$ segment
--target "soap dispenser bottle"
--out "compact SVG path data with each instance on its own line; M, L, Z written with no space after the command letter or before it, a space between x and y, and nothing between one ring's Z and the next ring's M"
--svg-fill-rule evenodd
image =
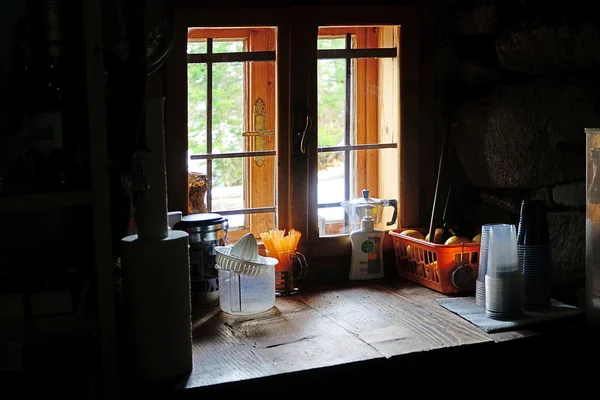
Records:
M362 217L360 229L352 231L350 235L350 239L352 248L351 260L351 264L349 276L349 280L366 280L383 278L384 274L383 261L383 248L384 232L374 228L374 219L371 214L376 206L369 204L360 205Z

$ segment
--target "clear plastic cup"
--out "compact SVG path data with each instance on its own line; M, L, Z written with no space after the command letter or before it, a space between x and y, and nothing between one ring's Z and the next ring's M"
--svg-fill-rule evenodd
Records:
M500 277L504 275L510 275L516 272L520 272L518 257L516 229L515 225L511 224L498 224L490 227L488 249L487 254L486 275L493 277Z

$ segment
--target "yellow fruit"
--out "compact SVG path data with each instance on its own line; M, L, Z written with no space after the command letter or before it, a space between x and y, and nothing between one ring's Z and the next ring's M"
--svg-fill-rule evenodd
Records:
M409 230L402 231L400 234L400 235L407 236L423 240L424 238L423 233L422 235L419 231L411 229L407 229Z
M446 240L447 241L443 244L448 245L460 243L471 243L471 241L469 238L460 236L453 236Z
M481 242L481 234L479 234L474 237L473 236L472 242L479 243Z
M433 243L437 244L441 244L443 235L444 232L442 228L437 228L435 231ZM425 236L425 240L428 241L429 241L429 233Z
M413 259L415 258L415 254L413 246L409 245L408 245L406 249L407 255L409 258Z

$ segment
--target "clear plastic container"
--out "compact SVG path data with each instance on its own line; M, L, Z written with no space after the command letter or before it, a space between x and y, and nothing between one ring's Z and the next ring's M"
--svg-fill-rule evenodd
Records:
M219 296L220 308L227 313L237 315L242 315L253 314L267 311L275 305L275 271L273 265L264 265L264 273L250 275L222 269L219 269L219 276L220 292Z
M586 286L585 290L586 294L586 308L589 320L594 323L600 324L600 128L586 128L586 186Z

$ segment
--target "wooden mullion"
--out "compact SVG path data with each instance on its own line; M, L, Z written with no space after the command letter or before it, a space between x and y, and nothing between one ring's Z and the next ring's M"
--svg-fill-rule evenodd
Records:
M401 49L399 79L401 83L400 100L401 109L400 114L401 125L400 150L400 175L401 201L399 207L399 226L418 226L419 222L420 206L419 200L420 176L414 173L415 166L421 167L421 163L436 163L436 158L430 154L425 159L421 158L420 135L416 133L421 131L419 117L420 89L421 85L420 76L420 26L416 23L403 25L400 30L400 43Z
M212 155L212 85L212 75L213 67L211 62L207 62L207 67L207 119L206 123L207 135L207 153ZM206 193L206 201L207 211L211 212L212 206L212 159L207 159L207 177L209 184L210 182L209 189ZM213 49L213 41L210 37L207 41L207 54L211 56Z
M324 26L326 27L319 27L318 33L320 38L329 36L344 37L348 33L353 34L351 35L356 35L360 27L330 27Z
M255 103L259 98L264 101L266 110L265 125L265 130L274 130L276 120L275 63L257 63L253 62L248 64L248 104L247 108L249 128L254 131L258 128L253 125L253 108ZM247 159L250 185L247 189L247 203L250 208L262 207L275 204L275 160L272 156L264 158L262 166L258 166L253 157ZM273 29L256 28L249 31L248 50L252 52L269 52L276 47ZM258 215L249 215L249 227L255 236L259 237L262 231L274 229L275 222L272 216ZM266 150L275 150L275 135L263 135ZM247 137L247 141L251 150L256 151L256 142L259 137Z
M317 176L318 176L317 141L315 135L318 130L317 99L317 45L318 27L314 18L316 13L310 7L292 6L291 11L292 24L288 43L290 51L289 76L293 83L290 87L289 98L293 120L289 121L292 140L290 178L287 188L288 194L288 200L291 204L287 214L288 220L288 228L298 229L302 234L299 245L299 251L308 254L306 246L318 245L319 231L316 217L318 209ZM300 140L305 127L307 114L312 122L312 127L309 131L307 151L304 155L300 150Z
M366 72L366 59L356 59L356 93L355 97L356 105L356 144L361 144L368 143L367 138L367 126L368 122L366 116L366 109L368 97L367 92L369 89L367 85ZM368 189L372 190L372 187L368 187L367 174L366 151L355 151L356 164L354 168L355 172L355 192L350 194L352 198L361 196L362 189ZM366 27L358 30L356 38L356 43L358 48L364 48L366 44Z
M190 28L187 37L189 42L198 41L202 41L208 38L233 39L244 39L248 37L251 29L245 28Z
M276 85L275 122L276 129L275 144L277 152L275 192L277 209L276 218L276 226L286 228L293 227L290 218L290 209L295 206L290 197L291 176L292 146L293 141L291 127L291 108L290 81L291 77L290 68L290 25L289 16L286 14L286 20L278 25L277 34L275 42L277 60L275 74Z
M378 99L379 95L378 72L378 59L362 59L358 62L364 62L365 72L365 84L366 90L364 94L365 98L365 105L363 117L365 121L365 138L367 143L379 143L378 126ZM373 197L380 197L379 182L379 172L378 163L380 150L368 150L366 153L366 174L365 178L369 188ZM373 27L364 28L365 38L365 46L372 48L378 47L377 28Z
M166 77L165 94L166 98L165 105L165 143L168 203L169 210L181 210L185 216L188 212L188 181L187 176L188 172L187 161L188 141L187 118L187 100L188 96L186 51L187 45L187 25L185 21L185 14L176 10L174 21L174 34L175 38L172 52L165 64Z

